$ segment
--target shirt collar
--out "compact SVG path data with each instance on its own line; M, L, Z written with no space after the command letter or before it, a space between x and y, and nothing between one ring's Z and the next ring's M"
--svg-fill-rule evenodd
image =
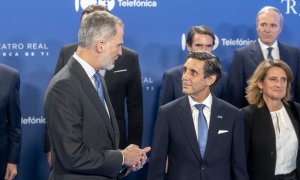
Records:
M258 40L258 41L262 49L268 49L266 48L272 47L274 49L278 49L278 44L277 40L270 46L269 46L265 44L259 39Z
M89 78L92 78L93 76L96 72L96 70L94 68L81 58L75 53L74 53L73 57L79 62L87 74Z
M192 97L189 95L188 96L190 106L193 107L197 104L204 104L205 106L206 107L210 109L211 109L212 104L212 100L213 98L211 93L210 93L203 102L198 102L194 101Z

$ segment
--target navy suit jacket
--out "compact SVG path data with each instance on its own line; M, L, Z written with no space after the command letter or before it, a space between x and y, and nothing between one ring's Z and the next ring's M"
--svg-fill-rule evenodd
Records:
M264 59L262 51L258 42L255 42L245 47L235 50L233 57L232 63L230 68L228 80L229 80L229 86L230 102L234 105L238 107L244 107L248 105L247 101L245 97L245 89L247 86L247 81L252 75L256 68ZM292 46L282 44L282 43L278 42L280 58L282 60L288 64L292 70L293 74L292 89L292 94L295 101L300 102L300 49Z
M168 156L168 170L165 179L180 180L192 180L196 179L201 180L248 180L246 165L246 157L244 139L244 125L241 111L223 100L213 97L207 143L204 158L201 157L200 151L195 130L190 106L188 96L184 96L165 105L160 106L153 136L151 160L148 172L148 180L163 180L164 176L166 161Z
M67 65L53 77L49 84L45 94L45 105L44 110L49 132L49 136L51 144L52 160L53 167L49 179L54 180L95 179L99 180L116 179L120 172L123 160L123 156L118 147L119 141L119 132L117 123L113 109L103 79L103 87L105 99L109 112L109 116L97 93L91 81L82 67L74 58L71 58Z
M21 122L20 99L19 94L20 84L20 80L19 73L14 69L4 65L0 65L0 88L1 86L0 95L0 179L4 178L6 170L7 163L18 164L20 159L21 139Z
M142 94L141 75L138 58L138 54L134 51L128 48L124 47L122 49L122 54L115 62L115 66L113 70L107 71L104 78L107 85L108 92L117 120L119 128L120 134L120 142L119 146L122 150L124 148L130 144L135 144L140 146L142 141L143 127L143 99ZM65 46L61 50L55 71L55 74L64 67L77 49L77 43ZM50 145L46 133L45 144L45 150L47 153L50 149ZM126 120L124 119L128 119L128 127L126 131ZM126 118L125 114L125 109L127 110L127 114L128 118Z
M185 95L182 91L182 81L183 69L183 65L182 65L175 67L165 72L163 76L159 99L159 105L163 105L176 99ZM228 99L227 90L227 73L223 71L222 72L221 76L215 85L213 89L213 94L219 98L226 100Z
M275 179L274 172L275 174L276 156L276 137L274 127L270 113L267 106L260 108L254 105L250 105L244 108L243 108L245 123L245 138L247 158L249 178L252 180L271 180ZM298 153L296 163L296 167L297 177L300 178L300 142L299 130L300 110L300 105L296 103L290 102L284 105L290 118L298 139Z

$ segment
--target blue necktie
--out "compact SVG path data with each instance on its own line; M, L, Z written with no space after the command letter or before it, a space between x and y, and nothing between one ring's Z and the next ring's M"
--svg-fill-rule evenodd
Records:
M100 99L103 104L105 103L105 99L104 96L102 83L100 77L100 75L97 71L93 76L95 80L95 83L98 94Z
M203 110L205 106L204 104L198 104L194 106L198 109L199 113L198 118L198 141L202 158L204 157L205 150L206 146L208 130L208 127L206 119L204 115Z
M273 60L272 53L271 55L273 48L272 47L268 47L270 48L266 48L268 49L268 53L267 58L269 60Z

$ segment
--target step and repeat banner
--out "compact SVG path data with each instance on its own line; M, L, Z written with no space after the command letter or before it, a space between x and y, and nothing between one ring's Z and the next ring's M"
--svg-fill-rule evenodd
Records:
M54 72L60 49L63 45L72 43L77 41L77 35L82 9L91 4L99 4L106 5L111 12L122 19L125 25L124 45L138 51L141 69L144 101L144 123L143 146L150 145L158 106L158 97L163 73L168 69L183 63L184 59L187 54L185 42L186 35L190 27L196 25L207 25L216 33L217 39L214 53L220 57L224 70L228 71L234 49L247 45L257 39L256 28L256 15L260 8L267 5L275 6L284 14L283 30L279 38L280 41L300 47L300 0L229 0L225 1L211 0L175 0L171 1L161 0L70 0L66 1L58 0L0 0L0 62L16 69L20 72L21 80L21 89L20 93L21 99L22 123L22 145L21 158L16 179L21 180L43 180L48 178L49 169L44 151L43 153L45 119L43 113L43 98L44 92ZM145 179L147 167L142 170L131 174L127 179Z

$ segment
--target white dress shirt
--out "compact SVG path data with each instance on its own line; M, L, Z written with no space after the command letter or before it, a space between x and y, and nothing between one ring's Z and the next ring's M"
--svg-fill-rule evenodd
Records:
M208 97L202 102L200 103L195 101L189 96L188 96L190 107L191 107L193 120L196 133L197 138L198 136L198 118L199 112L197 108L194 106L197 104L204 104L205 106L203 110L204 115L207 121L208 128L209 130L209 128L211 113L212 97L211 92Z
M287 174L291 172L296 169L296 163L298 148L298 139L291 121L289 116L284 106L280 109L281 110L271 112L272 121L274 126L276 138L276 158L275 175L283 174Z

